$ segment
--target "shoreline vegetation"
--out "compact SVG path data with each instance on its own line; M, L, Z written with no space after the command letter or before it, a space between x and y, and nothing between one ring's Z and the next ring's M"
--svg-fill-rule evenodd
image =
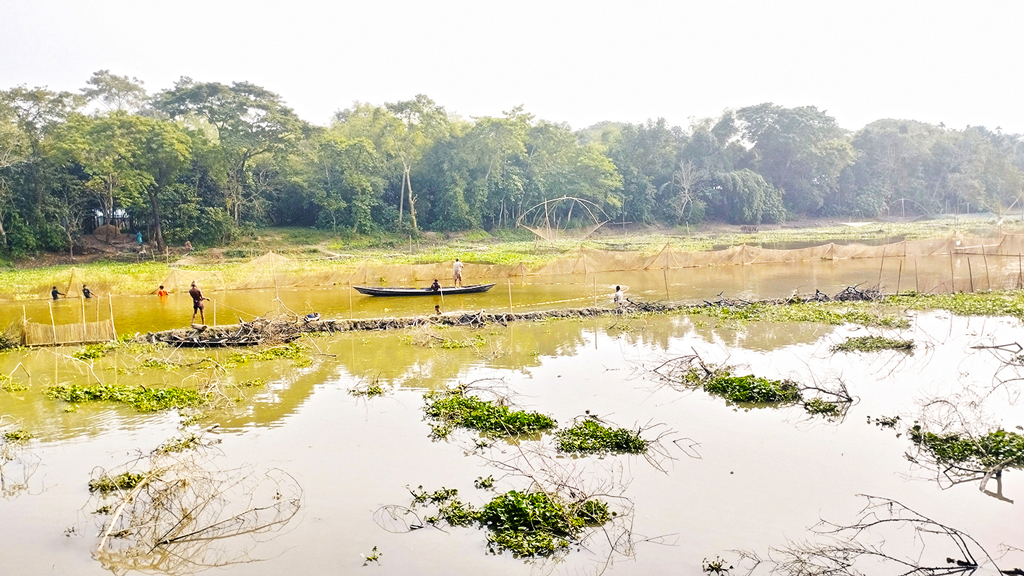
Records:
M360 266L394 266L445 263L458 258L470 264L542 266L581 248L633 253L652 257L667 246L674 251L705 252L744 244L783 249L837 243L877 244L944 237L957 233L986 236L1024 231L1024 221L1006 222L998 226L991 220L948 218L909 222L806 223L802 226L774 226L770 229L743 232L736 225L617 234L613 222L606 225L610 232L582 239L542 240L526 230L476 231L443 238L436 235L406 236L391 235L355 236L302 228L270 228L222 248L209 249L148 260L128 262L112 259L79 258L77 262L53 264L53 258L21 259L14 263L0 261L0 299L48 299L50 286L75 282L102 286L107 294L151 294L174 271L217 277L206 291L218 291L221 286L236 285L253 272L247 264L271 252L301 262L307 273L356 270Z

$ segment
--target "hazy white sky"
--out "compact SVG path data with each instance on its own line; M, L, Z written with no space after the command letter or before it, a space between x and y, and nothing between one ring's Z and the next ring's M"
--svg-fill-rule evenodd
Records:
M910 118L957 127L979 124L1024 133L1024 1L770 1L766 0L586 1L330 0L0 0L0 90L21 84L77 91L96 69L140 78L151 92L170 87L182 75L202 81L252 81L280 94L304 119L324 125L334 112L357 100L375 103L405 99L422 92L461 116L496 115L520 103L540 118L568 122L577 129L604 120L634 122L660 117L685 127L692 118L717 115L724 109L769 101L788 106L817 105L852 130L878 118Z

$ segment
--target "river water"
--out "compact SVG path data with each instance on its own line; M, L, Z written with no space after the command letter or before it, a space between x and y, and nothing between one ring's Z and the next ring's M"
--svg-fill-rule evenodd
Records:
M219 440L208 465L219 470L280 470L302 488L302 508L280 531L204 542L205 561L230 574L477 574L701 574L702 560L743 548L767 557L770 549L810 537L808 529L821 519L848 523L865 503L863 494L892 498L931 518L969 533L995 555L1001 545L1024 547L1024 473L1014 469L1002 475L1002 499L981 493L977 481L951 486L906 458L914 449L905 431L935 398L974 404L972 415L986 428L1024 426L1017 370L1001 354L975 346L1024 342L1024 326L1014 318L958 318L942 311L913 314L910 329L881 331L850 325L727 323L685 315L552 321L443 332L441 336L480 345L454 349L415 345L422 331L338 334L301 340L313 363L299 367L289 360L251 362L223 371L208 368L154 369L140 365L148 357L188 364L209 357L223 364L231 351L120 350L90 362L71 357L76 347L44 348L0 354L0 371L26 390L0 393L0 416L35 436L3 469L5 486L0 503L0 574L11 575L127 573L122 564L92 558L102 523L86 484L99 468L116 469L182 432L177 411L143 414L122 406L83 403L74 410L42 394L52 384L192 385L205 377L236 383L259 377L267 382L230 407L209 412L197 426L220 425L207 436ZM587 411L622 427L657 425L648 435L661 433L668 457L655 465L638 456L541 459L542 463L618 496L609 500L628 522L634 545L628 554L610 552L601 534L557 561L529 562L487 552L484 532L475 528L424 529L401 534L383 529L374 517L383 505L410 505L409 487L456 488L466 501L482 506L494 493L473 488L473 480L493 474L497 491L529 488L527 480L502 468L500 463L549 452L550 435L477 449L472 432L456 431L447 441L433 441L423 413L423 391L477 381L508 394L518 406L550 414L564 427ZM628 285L630 296L679 301L726 295L785 296L794 290L835 292L849 284L878 282L878 262L751 266L597 275L598 301L606 303L613 283ZM708 362L737 366L740 372L827 386L843 381L857 402L835 422L809 417L800 406L777 409L730 406L723 399L668 384L650 372L666 359L696 353ZM347 287L319 290L214 293L219 322L284 309L335 316L411 315L432 309L434 300L349 298ZM594 276L519 280L510 284L516 310L593 304ZM181 326L191 310L184 296L173 296L164 303L151 297L114 297L116 329L123 333ZM914 353L832 354L830 347L850 336L870 333L915 340ZM445 299L446 310L508 307L507 283L482 296ZM949 259L921 266L917 280L925 291L940 283ZM53 308L56 322L81 320L81 303L62 301ZM349 390L371 382L387 385L387 395L370 399L352 396ZM29 320L50 320L47 302L26 304ZM879 429L868 417L901 416L898 430ZM912 537L887 543L891 551L916 555ZM162 564L157 573L190 573L199 569L188 563ZM894 290L898 271L885 268L882 283ZM374 546L381 554L379 564L362 565ZM1016 262L1004 262L997 277L1012 276ZM1003 569L1024 564L1017 555L1003 559ZM4 313L21 317L21 303L3 307ZM933 542L927 554L955 554ZM86 318L102 310L105 300L94 300ZM900 282L912 288L916 279L904 269Z

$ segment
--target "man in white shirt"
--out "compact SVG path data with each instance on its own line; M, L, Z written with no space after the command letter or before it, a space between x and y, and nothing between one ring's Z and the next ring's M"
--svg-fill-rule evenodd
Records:
M613 296L613 302L616 307L622 307L625 303L625 299L624 292L621 291L621 286L616 286L615 292Z
M463 286L462 272L464 265L458 258L456 258L453 265L453 286L456 287Z

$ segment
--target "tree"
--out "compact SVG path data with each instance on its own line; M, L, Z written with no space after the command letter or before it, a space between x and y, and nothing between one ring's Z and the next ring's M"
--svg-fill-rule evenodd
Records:
M254 84L243 82L226 85L218 83L198 83L185 76L176 83L174 88L161 93L155 98L154 107L172 117L204 122L214 129L217 143L224 154L227 174L225 196L225 207L231 214L236 225L241 221L243 210L258 204L261 199L255 192L252 182L250 168L254 159L267 155L281 154L293 151L297 142L308 128L281 99L278 95Z
M402 190L400 194L399 221L402 222L403 206L407 191L410 213L410 217L414 231L418 231L416 216L415 200L410 173L414 163L421 159L425 151L436 141L449 136L449 121L444 108L437 105L427 96L420 94L409 100L385 104L386 108L401 121L397 124L392 122L387 124L390 129L387 136L392 140L394 151L402 166L403 172Z
M108 111L122 110L135 113L142 109L148 100L148 95L143 86L143 82L133 77L113 75L109 70L101 70L94 73L87 82L88 87L81 90L83 96L90 102L100 101Z
M752 147L754 158L753 168L783 193L787 206L794 211L810 214L820 214L826 197L836 189L840 172L854 160L854 152L834 118L812 106L786 108L769 103L739 109L736 114L741 126L742 136Z

